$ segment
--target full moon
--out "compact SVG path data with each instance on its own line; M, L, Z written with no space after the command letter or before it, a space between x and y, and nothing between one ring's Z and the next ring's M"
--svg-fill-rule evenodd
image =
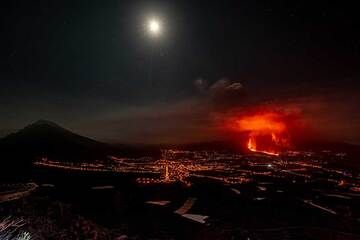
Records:
M155 19L153 19L148 22L148 28L149 32L153 35L158 35L160 33L161 29L161 25L159 21Z

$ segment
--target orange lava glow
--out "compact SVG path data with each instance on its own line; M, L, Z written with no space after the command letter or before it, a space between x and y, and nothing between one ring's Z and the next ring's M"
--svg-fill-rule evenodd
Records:
M248 136L247 147L250 151L255 152L278 156L281 150L289 146L289 136L287 127L285 119L278 113L267 112L269 113L258 113L253 115L240 117L235 120L235 127L237 131L246 132Z
M247 145L248 149L253 152L258 152L270 155L278 156L280 154L274 151L270 151L262 150L257 149L256 144L256 139L253 137L249 137Z

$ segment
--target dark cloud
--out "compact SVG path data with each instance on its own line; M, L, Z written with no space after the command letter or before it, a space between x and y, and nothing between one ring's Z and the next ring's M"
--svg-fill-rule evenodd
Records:
M244 100L245 92L243 85L239 82L231 81L225 78L216 81L210 85L206 80L202 79L197 79L194 84L200 91L201 95L214 111L223 111L230 108L238 106Z
M207 91L209 86L209 85L208 81L205 80L201 78L200 78L194 81L195 88L196 87L201 93L202 91L202 93Z

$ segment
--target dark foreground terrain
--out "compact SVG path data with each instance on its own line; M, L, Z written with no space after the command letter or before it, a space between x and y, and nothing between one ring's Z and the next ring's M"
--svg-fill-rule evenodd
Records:
M360 239L360 207L359 178L357 172L331 168L331 162L318 160L347 157L342 154L324 153L290 153L286 156L272 157L261 155L236 155L214 152L204 152L174 151L170 150L162 153L167 160L135 159L119 159L111 165L93 165L71 166L44 160L35 167L33 180L39 186L26 197L0 203L0 215L14 219L22 219L24 224L16 230L28 233L35 239Z

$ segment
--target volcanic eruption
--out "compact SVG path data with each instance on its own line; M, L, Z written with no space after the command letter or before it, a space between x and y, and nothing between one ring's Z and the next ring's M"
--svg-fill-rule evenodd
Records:
M244 132L247 136L247 140L246 145L249 150L253 152L259 152L271 155L278 155L281 151L290 146L290 136L286 122L285 118L282 114L275 112L263 112L247 115L234 119L232 124L236 131Z

